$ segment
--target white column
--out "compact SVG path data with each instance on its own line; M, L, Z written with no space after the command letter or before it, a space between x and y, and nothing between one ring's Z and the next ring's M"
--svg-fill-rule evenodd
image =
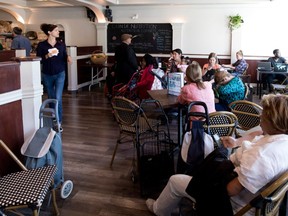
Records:
M39 129L39 110L42 103L43 87L41 84L41 82L40 59L36 60L28 61L20 61L20 77L21 81L22 101L22 111L23 127L24 141L33 134L35 130Z
M183 23L172 23L173 36L173 40L172 49L174 49L178 48L182 49L183 37Z
M231 63L233 63L237 61L236 56L236 52L240 50L242 50L242 31L241 29L243 28L239 27L241 28L236 29L231 32L231 48L230 52L231 56ZM244 54L245 56L245 53Z
M103 48L103 52L106 53L107 53L107 31L108 23L96 23L97 40L97 44L98 46L102 46ZM107 72L107 68L103 68L103 76L106 80Z
M107 53L107 31L108 23L95 23L96 27L97 35L97 44L98 46L102 46L103 48L103 52L106 53Z
M68 77L68 91L76 91L78 90L78 86L77 63L77 47L75 46L69 46L71 47L67 47L67 54L71 56L72 60L72 64L68 64L68 69L67 73Z

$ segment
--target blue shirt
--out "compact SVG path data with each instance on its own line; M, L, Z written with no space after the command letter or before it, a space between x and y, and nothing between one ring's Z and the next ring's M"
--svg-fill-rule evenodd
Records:
M247 68L247 64L245 60L243 59L239 59L241 60L237 60L234 64L232 64L235 68L233 72L236 72L238 74L243 74L244 70Z
M31 48L31 44L28 38L25 37L21 35L18 35L14 37L12 42L11 45L11 49L25 49L26 51L26 56L30 56Z
M39 43L36 50L37 52L37 56L41 57L43 59L41 60L42 66L42 71L44 74L53 75L60 73L64 71L65 71L67 62L67 54L66 47L65 43L57 41L54 47L53 47L49 44L47 40L40 42ZM46 59L45 55L49 52L48 50L52 48L56 48L60 51L59 52L57 56L53 56Z

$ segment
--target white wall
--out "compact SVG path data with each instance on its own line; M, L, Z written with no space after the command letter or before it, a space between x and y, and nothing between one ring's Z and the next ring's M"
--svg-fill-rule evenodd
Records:
M189 6L178 6L174 5L160 6L115 6L111 8L113 12L113 22L120 23L131 23L135 22L140 23L150 22L159 23L163 22L168 23L179 22L183 23L183 39L181 48L185 54L207 54L213 51L221 55L225 55L230 56L230 45L231 35L228 26L228 16L238 14L243 17L244 23L241 28L241 41L239 41L241 48L246 56L271 56L273 49L278 48L281 50L283 56L288 56L288 48L287 44L288 32L285 25L288 19L287 5L286 1L282 1L275 0L275 1L254 5L255 4L223 5L213 5L207 6L203 5ZM138 14L138 19L130 19L136 14Z
M282 51L282 56L288 57L288 48L287 43L288 33L286 25L288 18L288 14L286 11L288 7L288 0L276 0L263 3L253 4L194 5L182 6L177 5L155 6L109 6L113 10L113 23L183 23L183 35L181 41L181 48L185 54L194 54L206 55L212 51L224 56L230 56L231 44L231 35L228 26L228 16L239 14L243 17L244 23L240 29L241 34L236 37L237 41L233 41L233 46L242 49L246 57L253 56L271 56L273 49L278 48ZM27 30L40 31L39 27L42 22L60 24L64 27L67 46L89 46L98 45L97 42L97 30L94 23L90 22L86 15L86 11L85 7L69 7L65 8L41 8L33 9L28 20ZM138 14L138 19L131 19L136 14ZM232 56L235 54L233 49Z
M33 10L27 26L27 31L32 30L38 32L40 31L40 25L43 23L61 24L64 28L65 32L65 41L67 46L92 46L97 45L96 30L95 23L89 21L86 15L86 11L85 7L69 7L65 8L52 8L54 9L46 8L41 8Z

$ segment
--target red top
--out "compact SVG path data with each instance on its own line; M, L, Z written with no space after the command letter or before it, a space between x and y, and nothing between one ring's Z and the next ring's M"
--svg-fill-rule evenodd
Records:
M142 75L140 81L138 82L136 87L138 92L138 95L140 99L144 99L149 98L149 96L147 92L149 89L150 91L154 80L154 76L151 72L152 68L153 70L153 65L150 65L146 67L142 70Z

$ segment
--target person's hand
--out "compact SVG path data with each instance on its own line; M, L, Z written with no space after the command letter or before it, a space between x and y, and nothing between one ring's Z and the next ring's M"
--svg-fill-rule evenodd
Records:
M236 147L236 139L234 137L228 136L223 136L225 137L221 137L221 141L222 141L224 147L228 148L232 148Z
M70 64L72 64L72 60L71 56L67 56L67 62Z

